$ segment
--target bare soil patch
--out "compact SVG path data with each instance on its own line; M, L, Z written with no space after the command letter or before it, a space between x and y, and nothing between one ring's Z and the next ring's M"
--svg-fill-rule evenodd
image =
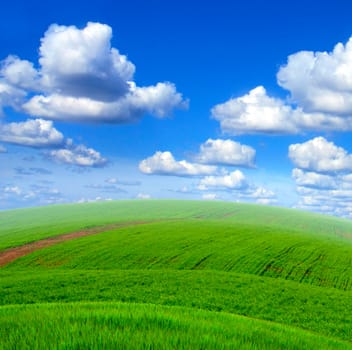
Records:
M130 226L139 225L150 223L155 221L130 221L132 222L119 223L85 229L48 238L33 242L20 246L12 248L7 249L0 253L0 267L4 266L21 257L29 254L37 250L45 248L61 242L78 238L85 236L106 232L117 228L121 228Z

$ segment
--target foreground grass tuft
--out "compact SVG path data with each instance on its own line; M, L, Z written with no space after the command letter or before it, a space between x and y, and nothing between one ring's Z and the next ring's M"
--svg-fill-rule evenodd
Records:
M40 304L28 306L10 306L0 307L0 322L1 336L0 345L5 349L47 349L50 343L50 349L74 350L73 349L177 349L276 349L352 349L352 345L341 341L281 325L224 313L210 312L177 307L169 307L143 304L95 303L73 303L68 304Z

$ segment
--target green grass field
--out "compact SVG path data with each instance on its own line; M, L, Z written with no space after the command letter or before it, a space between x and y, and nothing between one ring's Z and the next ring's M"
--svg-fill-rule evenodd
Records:
M0 212L0 253L16 246L65 233L119 223L131 223L125 227L106 227L103 232L59 243L19 258L0 268L0 349L16 349L15 344L22 344L21 349L44 349L47 344L42 339L49 339L53 349L107 349L111 348L148 349L352 349L352 221L281 208L219 202L175 201L121 201L116 202L44 207Z
M19 349L48 349L48 344L51 344L50 348L61 349L138 349L142 348L151 349L254 349L297 349L318 348L345 349L349 347L348 343L282 325L227 313L212 312L201 310L195 310L182 307L167 307L158 305L146 304L114 303L78 303L57 304L53 303L24 306L9 306L1 308L1 317L6 319L2 343L10 348L15 344ZM37 326L33 332L33 324Z

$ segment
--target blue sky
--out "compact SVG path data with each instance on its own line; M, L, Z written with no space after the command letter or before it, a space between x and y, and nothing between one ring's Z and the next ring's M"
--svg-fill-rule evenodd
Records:
M0 15L0 209L73 202L139 198L166 198L241 201L298 208L352 218L352 144L352 27L350 19L352 3L340 0L332 4L315 1L297 1L284 4L278 1L135 1L14 1L3 3Z

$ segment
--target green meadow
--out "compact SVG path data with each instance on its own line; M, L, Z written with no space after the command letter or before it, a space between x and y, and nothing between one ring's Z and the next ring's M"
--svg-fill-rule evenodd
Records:
M0 253L25 244L67 233L95 228L97 233L61 242L32 252L0 267L0 349L46 349L49 343L52 349L339 349L352 349L352 221L282 208L233 203L197 201L119 201L111 202L43 207L0 212Z

